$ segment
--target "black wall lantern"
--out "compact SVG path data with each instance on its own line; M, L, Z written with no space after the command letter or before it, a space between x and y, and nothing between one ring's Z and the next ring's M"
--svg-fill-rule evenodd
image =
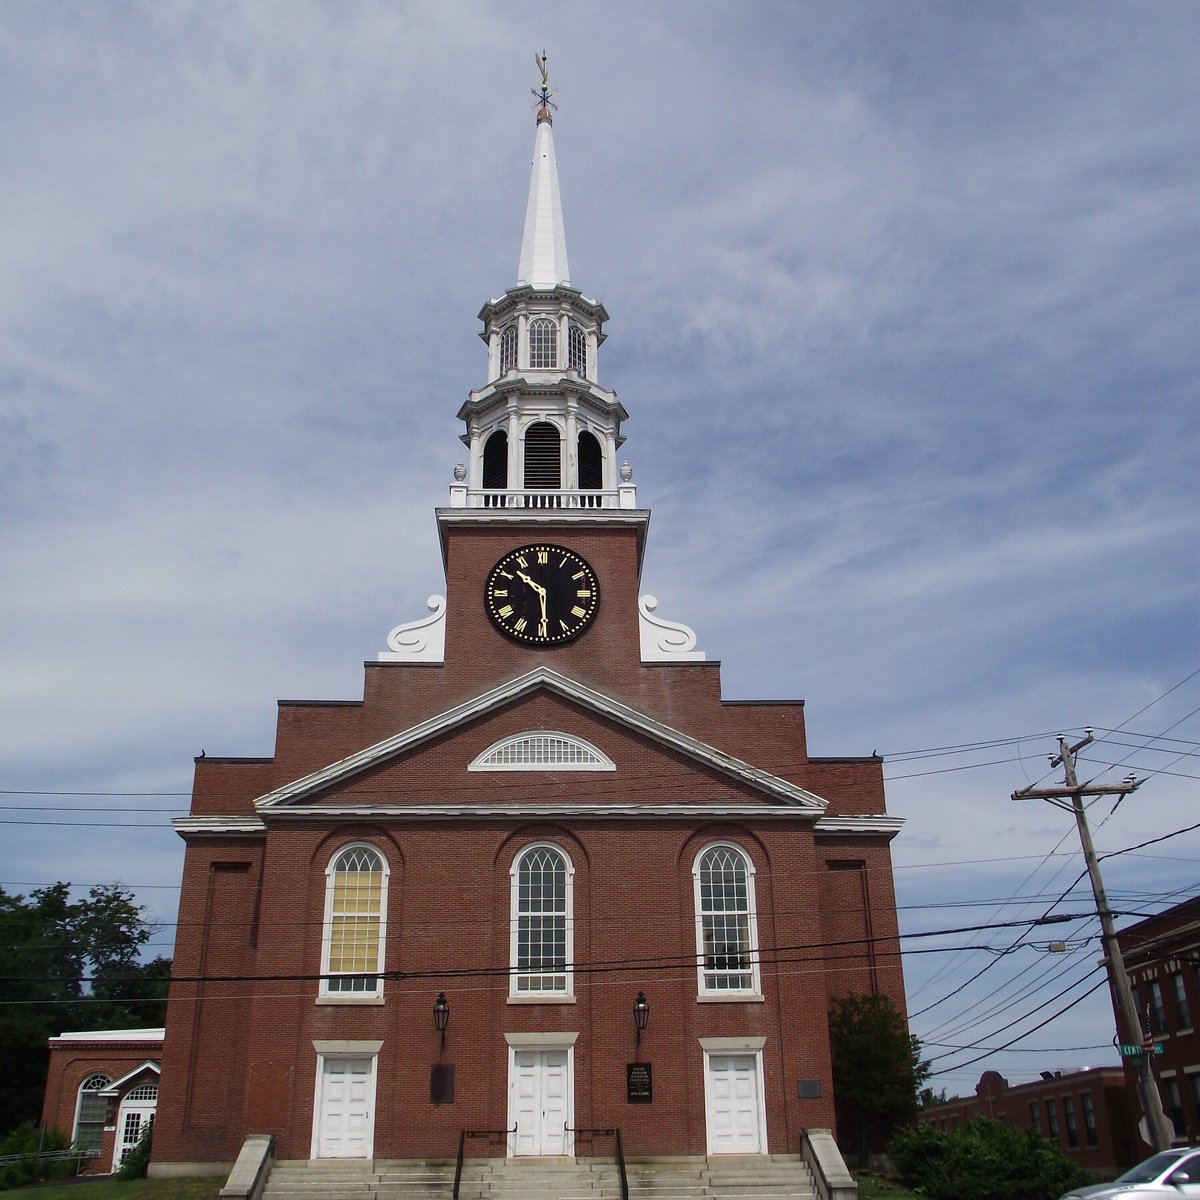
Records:
M450 1013L450 1008L444 992L439 992L433 1007L433 1019L435 1028L441 1035L444 1044L445 1032L448 1024Z
M650 1013L650 1006L643 991L639 991L633 1006L633 1012L636 1030L637 1041L640 1045L641 1034L646 1030Z

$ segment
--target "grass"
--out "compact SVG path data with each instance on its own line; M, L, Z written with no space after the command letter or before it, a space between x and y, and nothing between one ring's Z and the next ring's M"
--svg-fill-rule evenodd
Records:
M8 1190L0 1194L4 1200L214 1200L224 1181L223 1177L120 1180L114 1178L84 1179L67 1183L51 1183Z
M876 1175L863 1173L856 1176L859 1189L860 1200L918 1200L919 1194L895 1182Z

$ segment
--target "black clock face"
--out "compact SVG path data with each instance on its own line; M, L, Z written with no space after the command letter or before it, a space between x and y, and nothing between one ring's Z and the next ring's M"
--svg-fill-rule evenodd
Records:
M491 620L503 633L518 642L535 645L556 645L571 641L586 629L596 614L599 598L598 584L592 568L578 554L557 545L533 544L514 550L505 556L490 570L485 587L485 604Z

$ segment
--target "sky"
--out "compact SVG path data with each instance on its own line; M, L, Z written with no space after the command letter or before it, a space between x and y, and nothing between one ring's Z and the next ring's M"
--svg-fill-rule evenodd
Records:
M534 132L534 51L547 50L572 282L611 311L600 376L629 409L624 451L652 520L643 580L665 617L694 627L730 698L804 698L813 755L885 755L889 811L907 822L893 845L902 929L905 941L911 1023L947 1092L969 1095L984 1068L1021 1083L1045 1069L1116 1063L1111 1010L1098 981L1096 930L1070 813L1010 793L1054 779L1055 735L1097 737L1079 756L1082 779L1144 779L1133 796L1089 810L1120 923L1200 892L1198 607L1197 380L1200 375L1200 5L1184 3L686 2L529 6L436 2L2 0L0 31L0 887L19 894L55 881L127 884L158 926L153 947L169 954L183 848L167 821L186 809L194 755L270 755L278 698L359 699L362 665L443 586L434 520L461 453L457 407L486 377L478 307L514 284ZM1012 925L1053 911L1084 915L1051 928Z

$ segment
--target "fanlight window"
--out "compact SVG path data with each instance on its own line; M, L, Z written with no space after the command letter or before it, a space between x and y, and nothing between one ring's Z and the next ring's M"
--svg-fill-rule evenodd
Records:
M558 327L557 322L548 318L537 318L530 322L528 327L529 345L529 364L531 368L553 368L557 366L557 349Z
M699 980L701 993L758 992L757 944L752 870L744 853L732 845L716 845L705 850L697 861L694 876L697 922Z
M561 733L540 732L521 734L496 743L470 764L469 770L530 771L563 770L590 771L615 770L615 764L594 746L584 740Z
M587 377L587 339L583 330L578 324L571 322L568 328L568 367L581 376Z
M107 1111L107 1100L97 1094L110 1086L111 1079L105 1074L92 1074L80 1084L73 1140L75 1149L94 1151L100 1149Z
M387 879L386 868L381 856L370 847L354 846L342 850L334 860L327 874L325 941L322 990L325 995L370 997L382 994L382 982L378 974L383 968L384 944L384 917Z
M528 848L515 863L512 878L512 991L514 995L537 994L569 994L571 978L571 868L566 856L555 847L543 845Z
M500 336L499 351L499 374L503 376L517 365L517 328L513 323L503 329Z

